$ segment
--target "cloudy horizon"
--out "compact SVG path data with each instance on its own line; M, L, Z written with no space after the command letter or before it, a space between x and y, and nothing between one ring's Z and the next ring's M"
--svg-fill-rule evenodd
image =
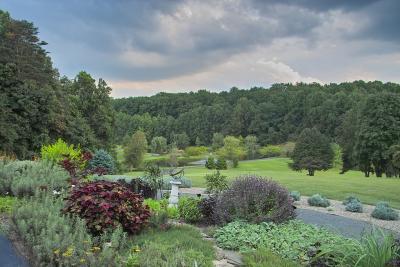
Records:
M46 48L50 53L54 65L62 74L72 78L81 70L85 70L97 78L104 78L113 89L112 97L152 95L162 91L171 92L195 91L201 89L216 91L227 90L232 87L247 88L258 86L268 87L274 83L316 82L325 83L361 80L377 80L400 83L400 32L397 28L400 23L400 17L396 14L400 9L400 0L373 0L335 1L301 0L297 1L283 0L235 0L213 1L209 0L133 1L122 0L114 1L81 1L75 0L66 2L46 0L2 0L0 8L11 13L12 18L29 20L39 28L40 38L49 43Z

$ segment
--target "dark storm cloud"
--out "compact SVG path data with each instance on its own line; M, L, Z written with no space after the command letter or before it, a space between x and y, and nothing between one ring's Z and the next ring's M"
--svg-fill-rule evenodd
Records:
M71 76L75 74L81 69L85 69L94 74L112 79L139 80L155 80L181 76L201 71L225 61L234 55L261 46L267 46L277 39L288 37L302 38L310 42L318 42L320 38L316 29L331 19L332 12L337 11L361 19L358 31L344 34L345 38L361 40L368 39L398 43L400 36L397 28L400 23L400 17L396 14L400 9L400 0L299 0L295 1L285 0L220 1L192 0L143 0L131 1L125 0L109 1L81 0L65 1L43 0L1 0L0 7L11 12L12 16L33 21L40 29L42 38L49 42L49 49L55 62L60 71Z

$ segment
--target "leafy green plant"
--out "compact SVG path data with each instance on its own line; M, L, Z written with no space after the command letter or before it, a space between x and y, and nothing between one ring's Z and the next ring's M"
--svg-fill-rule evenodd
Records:
M377 203L375 208L371 214L371 216L378 219L387 220L398 220L399 218L399 213L395 210L391 208L387 202L384 202L382 201Z
M227 189L228 188L228 184L227 177L223 175L218 171L217 171L212 174L208 174L205 176L206 184L206 191L210 194L217 194Z
M286 221L295 217L295 213L292 204L292 200L287 189L283 187L276 182L259 176L251 175L237 177L228 189L224 191L218 196L215 208L214 215L217 223L222 224L230 222L239 219L254 222L272 221L278 223Z
M244 266L249 267L300 267L301 265L295 263L295 262L284 259L264 248L257 248L259 249L249 251L244 253L243 254L243 262Z
M252 224L241 221L232 222L217 230L214 236L219 247L226 249L245 251L260 248L264 248L280 256L285 259L297 262L304 264L308 264L313 258L308 255L309 249L318 244L324 247L331 247L334 245L350 244L348 245L356 244L355 240L345 238L324 229L307 224L297 220L291 220L286 223L280 224L268 223Z
M64 141L62 139L58 139L54 144L44 145L41 148L41 155L42 159L51 161L55 163L57 163L64 159L66 157L73 159L80 157L81 153L81 151L80 147L74 148L74 145L69 145Z
M16 202L16 198L8 196L0 196L0 213L9 213L11 212L13 207Z
M313 196L309 197L307 201L310 206L325 207L329 207L330 205L330 201L324 197L319 194L314 194Z
M134 242L140 250L138 253L140 266L153 267L188 266L193 267L197 266L212 267L215 254L212 243L203 239L199 231L193 227L185 225L187 226L176 226L166 231L147 231L135 237Z
M201 212L199 208L200 199L191 197L181 197L178 202L178 211L180 218L189 223L195 223L201 220Z
M299 201L301 196L300 192L296 191L292 191L291 190L290 195L294 201Z
M91 169L102 168L106 170L107 174L111 174L113 173L115 169L115 165L113 157L106 151L102 149L100 149L95 152L92 158L89 162L89 168Z
M175 219L179 218L179 215L177 207L169 207L168 204L168 199L156 200L149 198L144 200L143 204L148 206L151 212L153 213L157 213L163 211L167 214L167 217L171 219Z
M88 183L80 184L74 188L67 200L64 210L65 213L74 214L85 220L88 228L92 233L97 235L109 230L120 226L126 231L130 233L139 233L147 223L150 216L150 212L147 207L143 205L143 198L138 194L133 193L127 188L118 183L105 181L97 181Z
M393 235L386 232L380 229L374 229L370 232L362 237L361 242L355 241L352 243L337 244L331 247L325 247L318 257L329 256L335 263L335 265L341 266L378 267L383 267L390 266L391 261L397 260L400 256L400 249L397 245Z

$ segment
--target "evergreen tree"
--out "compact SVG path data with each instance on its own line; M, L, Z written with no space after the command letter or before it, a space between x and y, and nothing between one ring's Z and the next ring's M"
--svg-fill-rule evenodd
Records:
M216 167L216 165L214 157L210 156L209 158L208 156L206 163L205 162L205 167L208 169L215 169Z
M293 163L289 166L295 170L300 170L304 169L307 170L310 176L314 176L315 170L326 170L332 167L332 163L334 155L333 151L328 138L322 134L315 128L305 128L301 133L296 143L292 156Z
M226 170L227 168L227 163L225 159L223 157L219 157L216 162L215 167L218 170Z

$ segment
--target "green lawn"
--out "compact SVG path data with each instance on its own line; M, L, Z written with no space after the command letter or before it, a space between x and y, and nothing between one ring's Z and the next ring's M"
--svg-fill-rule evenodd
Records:
M351 194L356 194L364 203L373 204L380 200L388 201L394 208L400 208L400 179L377 178L375 177L365 178L362 172L355 171L351 171L341 175L338 170L333 169L325 172L321 171L316 173L314 177L307 176L305 172L296 172L289 169L288 166L290 159L283 158L266 159L240 162L238 168L225 170L222 173L232 179L237 176L245 174L255 174L271 178L279 182L290 189L300 191L302 195L311 195L317 193L321 193L329 198L341 200ZM204 175L214 172L201 166L192 166L190 167L185 167L185 176L191 179L194 187L205 187ZM132 172L128 175L136 176L140 175L140 172Z

